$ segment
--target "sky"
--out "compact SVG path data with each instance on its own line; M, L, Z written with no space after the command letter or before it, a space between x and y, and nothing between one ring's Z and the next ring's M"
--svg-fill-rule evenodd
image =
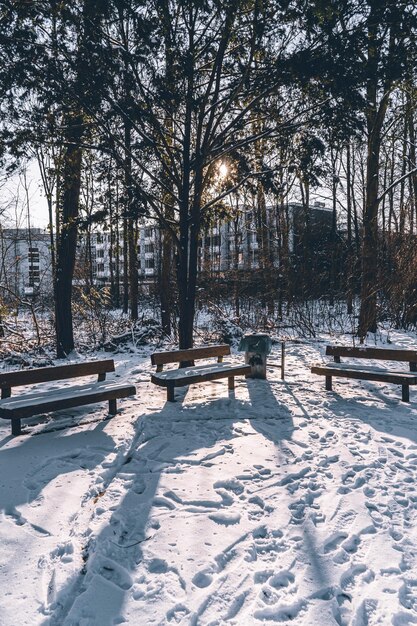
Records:
M33 160L27 165L26 170L15 174L7 179L0 177L0 223L5 228L24 228L28 227L28 215L27 208L29 205L30 226L45 229L49 224L47 204L37 161ZM320 201L324 201L327 208L330 206L329 199L325 193L318 193L317 197Z
M28 213L27 209L29 206L29 217L31 227L47 228L48 222L48 215L47 204L42 185L39 169L37 164L34 160L27 165L26 172L17 173L7 179L4 178L0 179L0 204L1 216L0 218L2 226L6 228L13 228L18 227L23 228L28 226Z

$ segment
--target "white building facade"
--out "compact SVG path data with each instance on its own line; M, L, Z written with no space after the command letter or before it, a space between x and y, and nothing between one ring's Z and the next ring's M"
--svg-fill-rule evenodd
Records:
M52 295L52 271L50 234L40 229L1 229L1 255L0 284L21 297L41 295ZM253 210L241 211L234 219L214 223L202 233L199 257L199 272L226 272L230 270L255 269L259 266L259 256L258 231ZM121 282L124 272L124 248L122 235L115 241L108 230L90 233L89 243L91 264L91 278L98 287L107 285L118 276ZM154 282L158 275L161 233L156 225L144 224L138 227L138 243L137 248L139 276L142 284ZM279 264L280 235L276 220L277 212L272 208L267 208L267 218L266 231L269 238L268 245L275 263ZM304 211L303 206L295 203L289 205L287 209L289 229L287 235L289 252L293 252L298 233L295 224L299 223ZM321 205L310 207L310 221L316 230L326 232L331 228L332 213ZM79 257L83 266L87 244L86 236L81 234L79 246ZM83 284L83 276L76 276L75 280L79 284Z
M0 269L0 284L4 287L3 291L11 295L16 294L19 298L32 297L37 294L52 295L52 278L51 243L49 233L37 228L25 229L16 229L0 228L0 252L1 256Z

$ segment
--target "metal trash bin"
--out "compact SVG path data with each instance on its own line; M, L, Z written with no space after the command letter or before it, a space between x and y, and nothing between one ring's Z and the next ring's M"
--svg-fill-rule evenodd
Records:
M272 346L271 338L265 334L251 334L249 335L244 335L241 339L237 350L245 352L245 364L250 364L252 369L250 377L253 378L257 378L266 379L267 355L271 352Z

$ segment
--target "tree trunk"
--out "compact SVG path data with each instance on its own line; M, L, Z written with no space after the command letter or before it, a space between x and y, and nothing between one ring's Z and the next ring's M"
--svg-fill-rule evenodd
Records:
M109 161L107 175L107 189L108 199L109 221L109 232L110 236L109 247L109 263L110 285L110 302L112 307L116 306L115 301L115 273L114 262L115 240L114 222L111 179L111 169L112 163L110 159Z
M161 252L160 275L160 281L159 279L160 289L161 321L163 333L167 336L171 336L172 328L171 323L173 303L172 292L172 285L173 253L172 236L170 232L167 228L161 228Z
M347 256L346 260L347 276L347 312L350 316L353 312L353 272L352 227L352 215L351 178L351 146L348 142L346 152L346 162L347 164L346 171L347 209Z
M368 74L366 91L368 107L366 111L368 137L367 141L366 190L363 231L361 301L358 330L359 337L363 340L368 332L376 332L377 326L378 255L378 199L381 138L382 128L389 101L391 87L389 83L384 85L384 90L380 102L378 102L378 70L381 42L379 34L380 13L381 7L373 4L368 23Z
M61 225L58 239L56 269L56 288L55 315L57 354L57 358L65 358L74 348L73 324L71 304L72 300L72 285L75 263L77 239L77 225L81 178L82 151L80 147L80 143L83 131L83 122L81 114L68 114L66 121L68 146L63 156L62 177L61 212Z
M138 306L139 286L138 265L137 242L137 221L132 217L130 217L128 223L129 261L129 280L130 302L130 317L132 321L136 321L138 318Z
M162 330L166 336L170 336L172 331L172 321L174 300L172 287L173 279L173 237L167 223L174 221L174 214L173 199L168 190L164 195L163 202L163 213L164 221L160 223L161 241L159 272L159 288ZM160 16L163 27L165 50L165 78L167 85L167 92L175 93L175 79L173 74L174 64L174 45L172 39L172 30L171 26L172 20L168 0L161 0L159 5L160 11ZM174 129L173 119L175 108L175 102L170 98L166 105L166 113L164 117L164 128L166 132L166 140L170 149L173 145ZM161 176L166 189L172 190L172 181L162 167ZM166 155L166 166L170 167L169 154Z
M416 149L416 135L414 121L414 116L413 103L409 89L407 92L407 112L409 129L410 147L410 165L411 169L417 168ZM411 225L417 224L417 173L413 173L411 176L412 200L412 217L410 220ZM414 229L410 227L411 233Z
M332 218L331 241L331 260L329 281L330 285L329 295L330 305L334 305L335 294L336 290L336 285L337 241L337 197L338 175L337 169L338 149L333 147L333 144L330 149L332 168Z
M75 70L75 80L72 87L75 93L75 98L63 102L64 117L65 149L57 181L57 215L56 286L55 313L57 353L58 359L67 356L74 348L73 322L71 305L72 297L72 285L76 253L82 161L82 152L81 145L86 129L83 109L79 102L84 98L88 99L90 108L96 92L93 85L96 75L96 56L91 52L96 50L100 36L100 23L103 6L98 0L84 0L82 21L80 32Z

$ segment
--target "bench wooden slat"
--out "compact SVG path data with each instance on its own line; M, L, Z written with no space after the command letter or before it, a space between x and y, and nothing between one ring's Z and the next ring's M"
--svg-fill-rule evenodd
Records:
M44 382L48 382L70 378L86 376L98 374L98 375L116 371L115 370L114 362L111 358L106 360L95 361L58 366L55 366L10 372L4 373L0 372L0 388L8 388L39 383Z
M136 394L135 385L105 382L106 373L113 372L115 368L113 358L99 361L94 361L57 366L10 372L0 374L0 385L2 398L0 402L0 418L10 419L12 423L12 435L21 435L21 419L34 416L43 413L107 401L109 402L109 414L114 415L117 411L117 400ZM55 390L51 389L47 390L37 389L25 394L11 398L11 387L82 377L92 375L98 375L98 382L82 385L69 385L63 388Z
M316 365L311 368L311 372L315 374L329 376L336 376L363 380L367 380L379 382L387 382L396 384L417 385L417 375L406 372L396 372L380 370L372 368L365 368L350 366L336 366L338 365L324 366Z
M191 384L225 378L229 378L242 375L249 375L251 372L251 365L240 365L222 364L220 365L194 367L189 369L189 373L184 373L182 369L152 374L151 381L155 384L164 387L179 387Z
M151 374L151 383L167 388L167 401L174 401L174 389L178 387L224 378L228 378L229 391L234 389L234 377L241 375L250 375L253 369L249 364L235 365L228 363L223 363L223 356L230 355L231 351L228 343L212 346L206 346L184 350L155 353L151 355L151 364L157 366L156 373ZM171 363L193 363L198 359L204 359L217 356L218 363L209 365L189 366L163 371L164 364Z
M136 394L135 386L122 384L97 383L91 385L71 387L53 392L44 393L40 392L3 400L0 401L0 418L12 419L29 417L53 411L81 406L88 404L127 397Z
M366 358L369 359L410 362L417 362L417 351L404 349L390 349L374 347L358 347L346 346L328 345L326 348L326 355L336 357Z
M152 365L163 365L169 363L173 363L185 361L191 361L199 359L214 357L220 357L230 355L230 346L227 344L220 344L222 345L206 346L184 350L178 350L167 352L152 353L151 358Z

